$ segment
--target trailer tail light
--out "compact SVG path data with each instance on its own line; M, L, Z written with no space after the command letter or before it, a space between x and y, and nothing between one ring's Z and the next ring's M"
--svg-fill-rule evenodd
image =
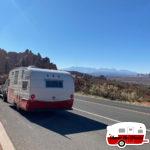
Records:
M35 95L33 93L31 96L31 100L34 100L35 99Z
M74 99L74 95L72 93L70 96L71 99Z

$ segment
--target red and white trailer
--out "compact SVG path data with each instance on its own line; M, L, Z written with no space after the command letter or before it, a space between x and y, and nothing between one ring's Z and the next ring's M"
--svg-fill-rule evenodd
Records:
M108 145L113 146L118 146L119 148L123 148L127 145L143 145L145 143L149 143L149 139L145 139L146 135L146 127L145 125L141 123L131 122L120 122L122 123L118 123L111 126L108 126L107 129L106 141Z
M27 111L33 111L39 109L71 109L73 105L74 97L74 80L70 73L63 71L44 69L37 68L33 67L20 67L10 71L9 76L8 96L7 97L9 102L16 105L17 107Z

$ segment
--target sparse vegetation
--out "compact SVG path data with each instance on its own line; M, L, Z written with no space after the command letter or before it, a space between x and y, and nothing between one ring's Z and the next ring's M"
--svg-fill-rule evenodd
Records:
M114 80L107 79L105 76L95 77L90 75L77 72L71 72L72 74L75 78L75 87L76 92L81 92L85 94L87 94L99 96L107 98L114 100L130 101L131 102L137 101L139 102L146 101L150 101L150 89L147 87L146 86L132 83L127 83Z

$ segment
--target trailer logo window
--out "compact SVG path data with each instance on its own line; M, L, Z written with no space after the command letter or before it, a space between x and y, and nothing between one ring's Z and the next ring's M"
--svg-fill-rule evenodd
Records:
M59 80L46 80L46 88L63 88L63 81Z

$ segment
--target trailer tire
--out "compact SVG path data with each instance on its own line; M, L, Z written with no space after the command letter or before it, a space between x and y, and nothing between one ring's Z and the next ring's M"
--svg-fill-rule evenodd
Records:
M121 148L124 148L126 146L125 141L122 140L118 142L118 146Z
M16 103L16 108L18 112L21 112L21 109L19 105L17 104Z
M7 96L3 95L3 101L6 102L7 102Z

